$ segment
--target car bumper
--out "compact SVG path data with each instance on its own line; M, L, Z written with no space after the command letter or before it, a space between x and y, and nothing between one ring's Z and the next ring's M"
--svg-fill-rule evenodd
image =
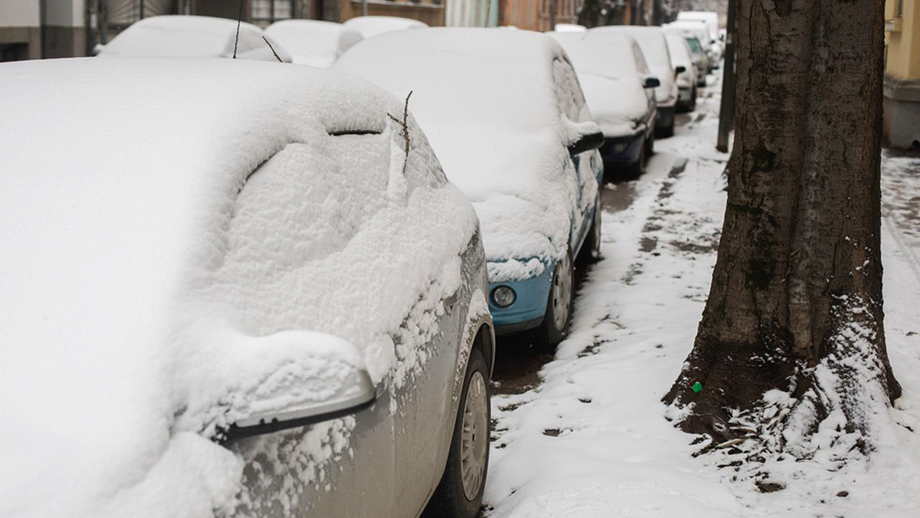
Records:
M624 137L607 137L604 144L600 150L605 167L608 165L621 165L634 164L639 160L644 142L644 130L633 135Z
M555 264L550 264L539 276L516 281L489 283L489 295L488 299L489 307L492 316L496 334L504 334L522 331L538 327L542 322L545 314L551 286L553 272ZM502 308L495 305L492 296L493 291L500 286L510 287L515 293L515 300L510 306Z
M689 106L692 102L692 94L693 92L691 87L680 87L679 92L677 104L681 107L685 108Z

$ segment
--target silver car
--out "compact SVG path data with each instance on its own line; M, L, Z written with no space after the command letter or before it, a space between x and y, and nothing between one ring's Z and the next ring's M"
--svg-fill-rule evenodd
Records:
M414 517L427 507L442 516L473 517L479 510L487 471L494 336L488 308L486 267L478 220L469 201L449 181L404 101L363 80L309 67L214 59L59 59L0 65L0 110L8 124L0 125L0 241L0 406L3 410L0 514L6 518L73 517Z

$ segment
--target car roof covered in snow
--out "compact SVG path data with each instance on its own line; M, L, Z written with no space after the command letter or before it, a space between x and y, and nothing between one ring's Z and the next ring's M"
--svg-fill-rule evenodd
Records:
M132 24L108 43L97 48L97 55L103 57L232 57L235 53L241 59L276 61L273 51L262 38L265 34L259 27L245 22L239 23L235 20L205 16L166 15L146 18ZM275 51L283 61L291 61L283 47L272 42ZM239 40L235 39L239 28Z
M644 75L639 73L634 38L627 34L611 33L596 34L590 41L585 38L587 31L579 32L548 33L560 43L570 58L577 73L593 118L607 138L613 138L632 135L641 129L638 123L648 111L648 102L644 89Z
M422 31L394 32L363 41L344 54L333 68L369 79L402 98L413 92L408 106L424 129L449 178L471 198L482 223L487 258L494 260L512 257L558 258L559 243L565 243L569 228L569 216L554 211L571 202L553 197L570 195L562 170L567 158L565 131L554 74L563 73L556 67L569 62L558 42L544 34L527 31L462 28L433 28ZM566 86L579 90L568 94L582 96L575 77ZM548 249L547 238L557 244L553 250Z
M588 31L580 32L553 32L547 33L559 42L571 60L573 65L579 73L588 73L609 78L617 78L640 75L633 51L633 46L636 42L635 38L627 34L609 33L595 34L589 42L586 38Z
M277 377L340 376L348 366L366 368L377 383L395 365L392 337L426 292L440 300L439 283L460 283L446 274L476 231L476 216L461 192L447 183L417 126L411 125L414 147L403 175L403 140L386 115L400 111L403 102L365 80L311 67L214 59L103 59L91 58L0 64L0 109L6 123L0 126L0 314L0 404L6 425L0 432L0 515L25 517L206 516L232 505L240 489L242 460L207 438L217 424L260 402L254 394L269 394L271 406L308 401L323 394L313 387L275 394ZM386 304L367 294L386 294Z
M409 29L429 28L427 24L418 20L408 18L387 16L359 16L344 21L345 26L358 32L365 38L369 38L384 33Z
M363 39L359 32L340 23L318 20L292 19L277 22L268 27L264 32L281 44L292 56L292 62L328 68L345 51Z

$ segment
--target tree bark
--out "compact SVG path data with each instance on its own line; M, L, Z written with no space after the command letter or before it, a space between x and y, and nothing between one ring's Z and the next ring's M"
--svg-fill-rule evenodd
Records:
M775 388L792 396L799 414L810 414L813 430L830 413L840 410L846 418L846 431L868 434L870 406L887 405L901 394L886 353L883 322L880 240L880 152L883 51L883 2L879 0L739 0L735 139L728 167L728 198L722 235L710 293L693 348L677 381L663 400L681 409L681 427L688 432L709 434L717 440L731 440L740 435L731 425L732 414L768 404L764 394ZM702 383L702 390L694 393L693 384Z

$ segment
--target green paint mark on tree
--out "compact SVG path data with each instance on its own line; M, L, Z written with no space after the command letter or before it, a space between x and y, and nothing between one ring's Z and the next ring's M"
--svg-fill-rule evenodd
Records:
M691 387L694 393L699 393L703 388L702 384L699 382L695 382Z

